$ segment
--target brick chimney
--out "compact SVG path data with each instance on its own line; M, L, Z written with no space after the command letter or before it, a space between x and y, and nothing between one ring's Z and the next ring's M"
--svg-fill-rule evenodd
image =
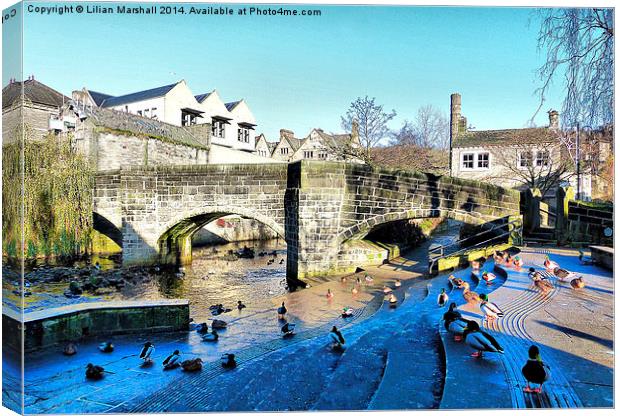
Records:
M359 123L357 119L353 119L352 121L351 130L351 139L353 143L359 143Z
M284 139L285 138L294 138L294 132L290 130L284 129L280 129L280 140Z
M559 129L559 112L555 110L552 109L548 111L549 121L549 128L552 129Z
M450 119L450 144L457 137L459 130L459 125L461 122L461 96L457 93L451 94Z

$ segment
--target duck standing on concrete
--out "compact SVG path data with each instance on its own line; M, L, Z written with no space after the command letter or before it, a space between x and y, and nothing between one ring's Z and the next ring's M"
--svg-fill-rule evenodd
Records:
M203 366L203 362L201 358L196 358L194 359L186 360L181 363L181 366L184 371L191 372L199 371L201 370Z
M516 269L520 269L523 265L524 263L520 256L516 255L513 260L513 264Z
M543 277L539 272L535 271L531 272L530 271L529 277L533 280L534 284L534 286L544 294L548 293L549 291L553 290L553 284L548 280L543 278ZM529 269L532 270L534 269Z
M496 276L492 273L491 273L484 271L482 274L482 279L485 281L487 285L491 285L492 283L496 278Z
M400 280L398 279L397 279L394 284L395 287L398 288L402 286L402 284Z
M366 283L373 283L374 279L369 275L366 273L364 278Z
M333 326L329 334L331 342L331 348L338 351L343 351L345 347L345 340L341 332L338 330L336 326Z
M552 271L555 269L560 267L558 263L550 260L549 256L545 256L545 259L543 264L546 270L551 271Z
M477 322L468 320L467 327L463 333L466 344L476 350L471 356L477 358L482 358L484 352L504 353L503 349L493 336L481 330Z
M449 297L444 288L442 288L440 294L438 295L437 302L438 306L443 307L446 305L449 300Z
M139 358L143 360L144 364L153 362L151 357L155 350L155 346L149 341L147 341L144 345L142 350L141 351Z
M293 336L294 334L294 330L296 325L292 323L288 323L288 322L281 327L281 331L283 335L284 338Z
M485 317L485 320L489 321L493 321L496 319L504 316L504 314L501 310L495 303L489 302L487 294L480 294L479 296L481 301L480 308L483 313Z
M456 308L456 303L451 303L448 311L443 315L444 325L445 329L450 333L454 334L454 341L458 342L462 340L463 333L467 327L469 321L462 318L461 314Z
M460 287L459 288L463 285L464 281L460 278L456 278L454 275L450 275L448 279L451 284L456 287Z
M93 363L88 363L86 369L85 375L87 379L92 380L101 380L103 377L105 372L106 372L103 367L96 365L91 364Z
M463 282L461 286L459 287L463 289L463 297L467 302L471 304L475 304L479 303L479 294L470 290L470 286L468 282Z
M498 251L495 251L493 255L494 262L497 264L502 264L503 262L502 252Z
M196 332L200 334L204 334L208 332L208 325L206 322L202 322L204 323L199 324L196 329Z
M389 302L391 308L395 308L397 306L398 302L398 300L396 296L392 293L391 292L388 298Z
M226 353L221 356L221 359L222 367L231 369L236 367L237 363L235 359L235 354L230 353Z
M353 316L354 311L353 308L347 306L343 308L342 312L342 316L343 318L347 318Z
M388 294L392 292L392 289L387 286L384 286L383 290L384 294Z
M211 333L206 333L202 336L202 340L206 342L217 342L219 338L219 335L215 329L212 329Z
M355 295L358 293L358 289L354 286L355 287L352 287L351 292L354 296Z
M286 312L287 314L287 309L284 302L283 301L281 305L277 310L278 319L283 320L285 317Z
M243 304L241 300L239 300L237 305L237 309L240 310L244 309L245 307L246 309L246 305Z
M553 272L556 277L562 281L571 280L577 276L574 272L571 272L565 269L559 268L561 267L557 267L553 269Z
M572 279L570 283L570 284L573 289L581 289L585 287L585 282L583 278L584 277L577 277L579 278Z
M522 369L522 373L526 380L527 384L523 391L527 393L542 393L542 384L550 378L550 369L548 365L544 364L541 359L539 350L537 346L533 345L529 349L528 354L529 358L525 365ZM530 383L537 384L540 386L534 389L530 388Z
M175 368L179 366L180 356L180 352L179 350L175 350L172 354L167 357L163 362L164 369L171 369Z
M103 342L99 344L99 350L102 352L108 353L113 352L114 348L114 345L110 342Z

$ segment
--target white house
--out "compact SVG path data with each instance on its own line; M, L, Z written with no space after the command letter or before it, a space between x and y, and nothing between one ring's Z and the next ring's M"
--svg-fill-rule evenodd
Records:
M84 88L73 92L73 99L86 105L102 107L129 113L179 126L190 126L211 123L212 127L212 144L249 152L255 152L252 130L256 127L256 121L245 99L225 104L216 90L198 95L194 95L183 79L176 83L151 89L118 96L113 96Z

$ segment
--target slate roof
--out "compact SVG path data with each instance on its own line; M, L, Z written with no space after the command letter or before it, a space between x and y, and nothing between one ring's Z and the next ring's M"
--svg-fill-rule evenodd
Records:
M321 138L323 140L327 142L333 146L341 146L347 144L351 141L351 134L329 134L317 128L317 132Z
M213 93L211 92L207 92L209 93L205 93L197 95L195 97L198 102L201 103L209 96Z
M95 107L91 108L87 107L84 110L87 120L96 126L113 130L147 136L164 141L168 141L193 147L204 149L206 148L205 144L183 127L120 111L104 108Z
M16 102L21 100L22 90L22 84L23 86L23 90L24 98L33 103L45 105L53 107L60 107L65 103L69 102L70 98L65 96L59 92L44 84L36 80L28 80L21 82L14 82L6 86L2 90L2 109L12 106Z
M102 103L102 107L111 107L144 100L161 97L168 93L168 92L178 84L178 82L173 84L163 86L147 90L132 93L121 96L113 97L105 99Z
M240 100L232 102L226 103L225 104L225 105L228 111L231 111L242 101Z
M289 137L287 136L283 138L288 141L291 148L295 151L300 147L304 140L293 137Z
M267 145L271 154L273 154L274 151L277 146L278 143L276 142L271 142L267 141Z
M89 93L92 98L97 106L101 106L104 100L108 99L113 97L114 96L98 92L92 90L88 90Z
M498 130L470 131L459 134L452 144L452 148L462 148L526 144L548 143L557 140L557 133L547 127L539 127L535 128L512 129Z

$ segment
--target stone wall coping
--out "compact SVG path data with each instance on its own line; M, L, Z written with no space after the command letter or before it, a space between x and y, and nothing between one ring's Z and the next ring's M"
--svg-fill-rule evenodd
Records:
M268 164L257 164L248 163L244 164L214 164L192 165L141 166L129 165L122 165L119 173L150 172L174 173L193 172L198 172L220 170L264 170L285 171L287 168L287 164L276 164L272 163ZM109 174L113 172L105 172Z
M590 245L592 246L589 246L591 250L608 253L613 255L614 253L614 249L613 247L594 245Z
M9 308L3 308L3 314L17 321L26 323L64 316L73 314L100 310L121 309L137 309L158 307L165 306L189 306L189 299L163 299L159 300L146 301L142 300L138 301L120 301L98 302L87 302L25 313L23 315Z

